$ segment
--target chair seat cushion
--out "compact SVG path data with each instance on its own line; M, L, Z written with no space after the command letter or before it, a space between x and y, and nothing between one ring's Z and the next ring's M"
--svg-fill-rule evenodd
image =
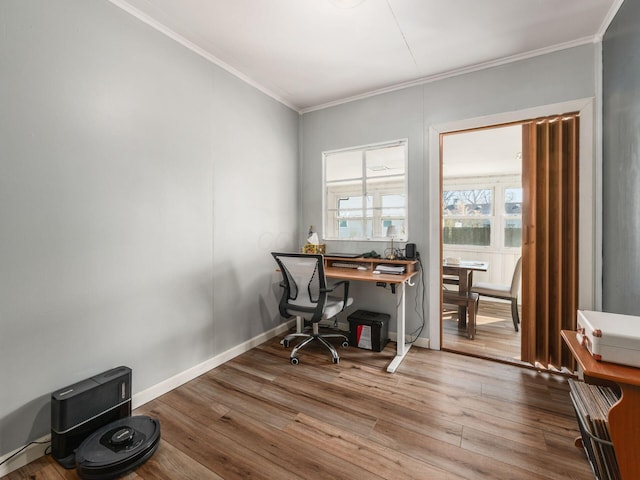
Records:
M323 314L323 319L327 319L331 318L335 316L346 307L353 303L353 297L347 297L347 303L348 304L344 305L344 297L336 297L328 296L327 301Z
M471 291L475 292L481 295L496 296L508 298L511 298L511 285L503 285L479 282L472 285Z

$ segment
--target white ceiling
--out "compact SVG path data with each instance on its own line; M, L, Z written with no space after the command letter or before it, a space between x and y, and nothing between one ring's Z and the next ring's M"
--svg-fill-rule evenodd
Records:
M303 112L381 91L385 91L599 40L623 0L110 0L115 4L220 65L288 106Z
M512 125L510 126L492 128L445 135L443 139L443 163L442 172L443 178L458 178L516 174L521 174L522 164L521 158L522 152L522 125Z

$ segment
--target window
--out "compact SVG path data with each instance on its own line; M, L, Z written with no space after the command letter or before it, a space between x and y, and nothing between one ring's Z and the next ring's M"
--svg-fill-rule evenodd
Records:
M504 188L504 210L503 214L504 226L504 247L520 247L522 243L522 187Z
M458 179L444 184L443 191L443 229L442 236L444 245L451 245L473 247L488 247L500 249L520 248L522 240L522 188L518 184L520 179L509 176L471 179Z
M491 245L491 218L493 211L493 189L474 189L472 190L444 190L443 195L443 244L486 246Z
M404 241L407 237L407 186L406 182L407 140L323 153L324 171L323 203L325 207L323 231L325 239L354 240L386 240L386 229L392 225L396 226L398 234L396 239Z

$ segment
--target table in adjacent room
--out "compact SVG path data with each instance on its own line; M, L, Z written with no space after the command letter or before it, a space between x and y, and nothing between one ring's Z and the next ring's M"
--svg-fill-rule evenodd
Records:
M488 269L488 262L469 260L467 261L461 261L458 263L453 263L443 262L442 273L445 275L454 276L458 278L458 293L462 296L467 296L470 292L473 281L473 271L479 271L486 272ZM467 313L467 309L466 305L458 305L458 320L461 328L466 326Z

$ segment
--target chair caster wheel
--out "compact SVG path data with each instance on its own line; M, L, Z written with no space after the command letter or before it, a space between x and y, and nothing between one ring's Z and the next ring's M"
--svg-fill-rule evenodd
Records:
M290 344L289 340L283 339L282 343L285 348L288 348Z
M347 341L343 341L342 343L342 347L345 348L347 348L349 346L349 342Z
M290 363L293 365L298 365L299 363L299 359L297 357L293 357L290 359Z
M334 364L338 364L339 362L339 358L333 358L333 362Z

